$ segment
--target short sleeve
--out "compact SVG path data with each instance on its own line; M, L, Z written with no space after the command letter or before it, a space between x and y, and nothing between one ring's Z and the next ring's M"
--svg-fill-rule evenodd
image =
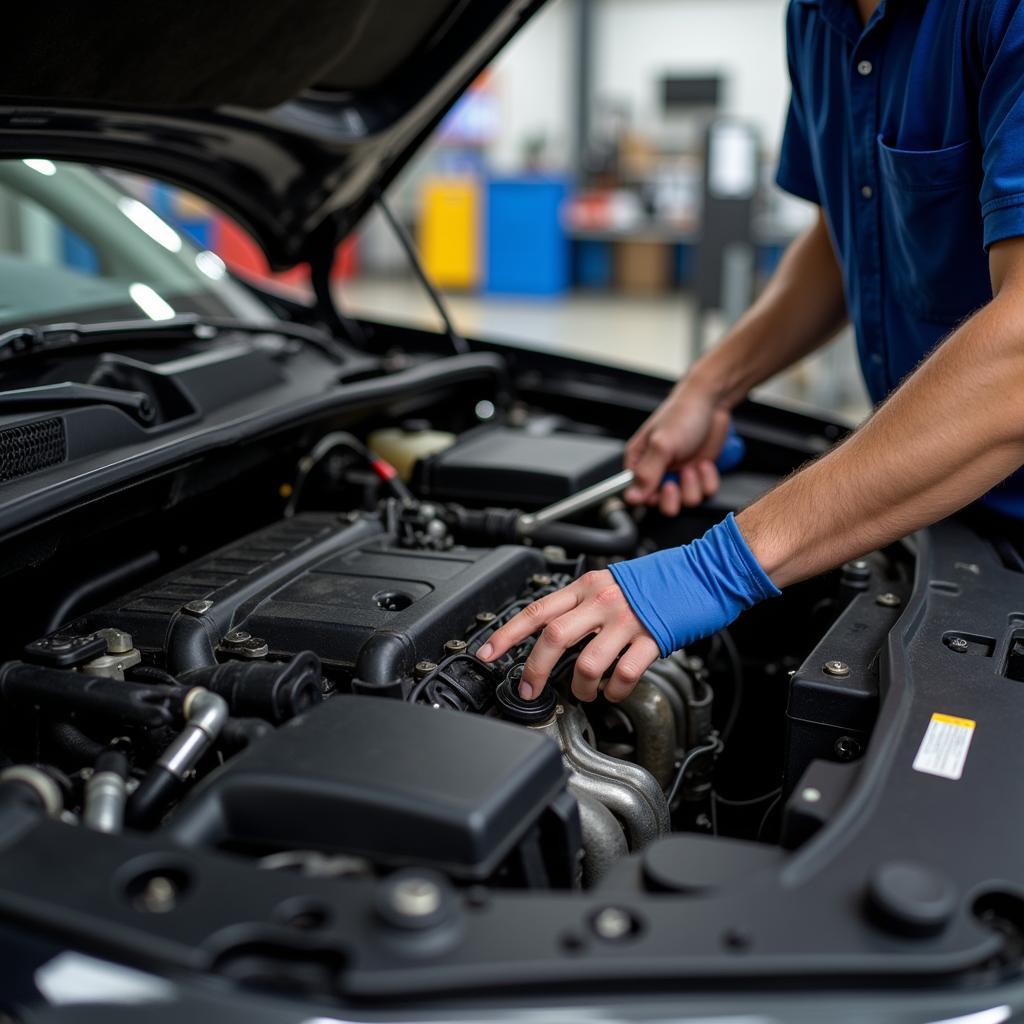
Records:
M807 129L807 119L802 103L800 83L800 67L795 59L797 23L791 7L787 21L787 56L791 86L791 94L781 149L776 181L780 188L800 198L820 204L820 194L813 170L813 161Z
M1024 235L1024 0L990 0L979 5L983 13L978 24L982 67L982 74L978 103L978 125L982 154L983 177L980 196L986 248L1001 240Z

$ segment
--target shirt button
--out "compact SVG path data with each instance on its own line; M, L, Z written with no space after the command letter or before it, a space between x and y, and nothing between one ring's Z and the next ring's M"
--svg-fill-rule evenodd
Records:
M873 65L871 61L863 60L857 66L857 70L860 75L865 77L871 75L873 71Z
M872 186L866 185L861 188L861 194L864 199L869 200L873 197L874 194Z

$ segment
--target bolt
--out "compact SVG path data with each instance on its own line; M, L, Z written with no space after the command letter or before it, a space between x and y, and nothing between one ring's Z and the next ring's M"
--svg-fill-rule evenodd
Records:
M558 562L565 561L567 557L566 548L555 545L547 545L542 548L542 554L545 559L550 562Z
M896 594L890 592L886 592L877 596L876 601L878 605L889 608L896 608L900 606L902 602L900 597Z
M829 660L824 663L823 667L823 671L827 674L834 677L847 677L850 673L850 667L845 663L838 660Z
M140 908L152 913L166 913L173 909L176 902L177 888L174 882L166 876L156 875L148 880L137 901Z
M465 652L468 645L466 641L459 639L451 639L445 643L444 648L447 654L456 654Z
M433 915L440 909L443 896L442 890L438 884L428 878L410 877L397 882L391 889L390 900L393 910L403 917L414 918L423 918Z
M834 746L834 751L839 760L846 761L852 760L861 754L861 746L859 742L852 737L843 735L836 739Z
M868 562L864 560L856 560L850 563L852 568L858 571L862 571L869 568Z
M437 668L437 663L428 660L424 660L417 663L414 670L417 678L422 678L434 672Z
M627 937L633 932L634 926L631 916L625 911L616 907L606 907L597 913L593 919L592 926L595 933L601 938L608 941L619 941Z
M951 637L948 642L948 647L952 650L958 653L964 653L968 651L970 646L969 641L962 637Z
M256 659L266 657L269 653L269 645L265 639L257 637L250 637L240 643L230 645L235 653L246 659Z
M834 752L839 759L845 761L851 760L857 757L860 753L861 749L860 745L854 738L847 736L841 736L835 741L834 748Z
M99 635L103 636L106 641L106 649L108 654L126 654L133 650L133 639L130 633L114 628L106 628L98 631Z
M547 574L538 573L531 576L529 583L534 587L538 588L550 586L552 582L552 577Z
M478 624L482 626L493 622L497 617L495 613L488 611L484 611L476 614L475 619Z
M212 600L193 600L184 605L182 610L190 615L201 616L210 610L213 606Z
M252 639L251 634L243 630L234 630L225 635L223 642L227 645L238 645L243 644Z
M814 787L807 787L802 790L800 795L802 800L807 803L816 803L820 801L822 796L821 791Z

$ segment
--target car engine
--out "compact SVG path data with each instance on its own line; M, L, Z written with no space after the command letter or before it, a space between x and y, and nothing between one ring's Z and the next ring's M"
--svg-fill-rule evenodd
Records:
M536 419L517 426L485 424L456 438L416 423L369 440L403 466L405 481L359 437L343 432L328 433L299 461L283 517L59 625L0 668L1 743L10 764L1 777L71 820L101 831L156 831L180 846L233 851L270 869L372 877L412 865L435 870L456 884L565 889L605 885L655 842L677 831L796 846L822 824L821 811L786 807L803 773L856 760L870 733L878 697L869 672L826 674L800 666L816 639L851 615L857 622L857 643L839 654L853 663L868 658L892 624L907 575L899 561L880 554L792 592L780 608L759 610L738 628L654 664L625 702L580 703L570 690L575 651L570 650L537 700L521 700L516 685L533 638L491 666L474 657L491 633L526 605L613 558L694 536L721 511L702 509L672 525L655 518L649 532L615 498L542 523L508 504L518 493L537 503L569 499L567 512L577 511L576 498L621 467L621 440ZM779 634L779 615L802 624ZM889 605L874 597L884 579Z

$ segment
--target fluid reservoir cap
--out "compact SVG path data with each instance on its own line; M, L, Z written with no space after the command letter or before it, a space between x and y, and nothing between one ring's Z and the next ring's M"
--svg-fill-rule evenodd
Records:
M867 907L876 922L891 931L910 936L921 937L936 935L946 927L957 906L957 891L955 885L945 874L925 864L906 861L900 862L894 861L882 864L872 872L867 885Z
M556 693L550 685L546 686L538 697L532 700L524 700L518 694L519 672L515 672L508 677L497 687L495 696L502 717L510 721L526 725L537 725L549 720L554 713L557 701Z

